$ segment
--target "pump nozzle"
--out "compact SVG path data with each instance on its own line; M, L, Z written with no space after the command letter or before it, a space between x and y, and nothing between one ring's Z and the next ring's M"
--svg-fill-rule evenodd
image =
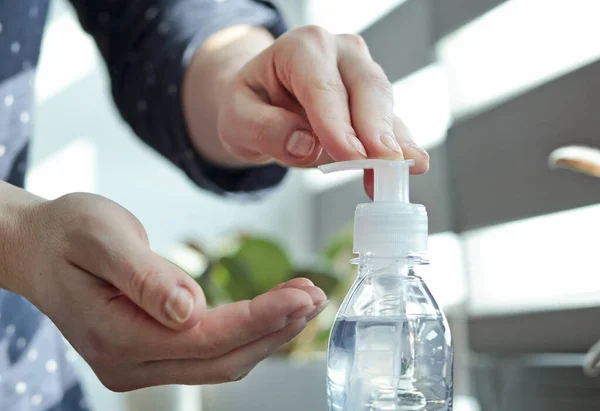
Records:
M409 203L409 168L414 165L414 160L397 161L377 159L369 159L332 163L318 167L324 174L340 171L367 169L374 169L374 202L396 202Z
M354 251L359 254L398 258L410 255L421 255L427 251L427 238L428 226L426 209L421 205L409 203L409 167L415 164L413 160L398 161L375 159L368 159L327 164L319 167L322 172L327 173L338 171L368 169L374 169L374 203L360 204L356 207L354 230Z

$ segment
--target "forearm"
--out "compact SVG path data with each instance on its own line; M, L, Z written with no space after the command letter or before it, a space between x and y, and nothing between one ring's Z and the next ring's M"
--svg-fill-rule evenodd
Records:
M246 165L229 153L220 142L217 131L218 110L222 98L228 91L228 87L234 77L243 66L272 44L274 40L273 36L266 30L262 28L249 26L236 26L216 33L208 39L196 53L185 74L182 91L183 109L186 122L194 148L207 159L217 164L227 166L242 166Z

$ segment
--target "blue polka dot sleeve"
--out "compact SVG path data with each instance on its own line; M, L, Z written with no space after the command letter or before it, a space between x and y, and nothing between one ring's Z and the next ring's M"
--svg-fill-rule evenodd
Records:
M224 28L238 24L261 25L277 36L285 31L285 26L278 11L267 2L251 0L72 0L84 29L94 37L107 64L111 79L113 96L120 113L139 137L182 170L198 185L220 195L236 193L256 194L276 185L285 177L286 170L276 164L239 169L230 169L213 164L200 156L192 147L183 117L181 104L180 87L185 70L194 51L212 34Z

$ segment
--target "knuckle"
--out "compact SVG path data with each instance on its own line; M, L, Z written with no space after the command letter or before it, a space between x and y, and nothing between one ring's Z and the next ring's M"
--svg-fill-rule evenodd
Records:
M346 98L348 97L348 93L345 86L341 80L342 79L325 79L318 82L311 87L314 89L326 93L334 93Z
M227 149L230 154L241 160L245 161L249 161L253 163L258 164L267 163L271 161L271 157L263 153L252 150L248 150L240 147L227 146Z
M281 52L279 52L278 57L277 64L274 65L274 71L277 77L282 80L284 84L290 84L295 75L291 74L297 71L296 66L297 62L299 58L294 46L290 47L286 47L285 45L281 45Z
M80 193L69 193L51 201L55 208L60 210L60 215L67 217L71 227L78 227L91 229L95 229L102 225L103 223L102 219L98 218L96 206L95 208L96 200L101 197L92 194Z
M369 87L374 88L386 95L386 97L393 98L393 90L391 84L388 79L380 65L374 64L371 67L362 71L360 77L360 81L364 84Z
M255 141L256 146L260 148L268 147L269 141L269 130L273 124L272 118L265 114L263 114L254 121L252 127L252 134Z
M157 284L159 281L159 272L152 270L144 270L134 266L130 261L124 262L126 272L128 272L129 278L129 289L132 297L137 304L144 306L145 302L149 301L152 297L151 292L155 289Z
M238 115L232 102L227 102L221 106L221 109L217 121L217 132L220 139L222 141L225 143L230 144L234 141L234 134L232 130L230 118L234 118Z
M362 36L357 34L345 33L347 34L341 34L340 37L341 39L354 47L357 47L361 49L365 50L369 49L366 42Z
M98 217L96 213L91 210L83 208L85 209L80 209L73 213L70 224L66 228L66 234L68 239L73 243L78 243L81 241L86 241L86 243L90 241L96 242L97 238L94 234L103 231L104 226L104 222Z
M384 113L379 113L375 116L374 121L381 124L382 125L391 129L393 129L394 119L393 115Z
M228 348L222 344L218 343L214 338L209 337L202 333L198 339L198 343L196 347L192 353L196 359L206 360L219 357L223 353L222 351Z
M319 41L319 42L326 43L330 41L332 35L328 31L322 27L317 25L309 25L304 27L299 30L303 37L306 36Z
M231 127L231 121L228 119L239 117L239 113L236 113L234 109L226 108L226 115L220 116L218 124L218 136L223 146L229 153L235 157L245 161L250 161L254 163L260 163L269 161L270 159L263 151L269 148L267 138L270 129L273 123L273 119L266 115L251 120L245 123L246 127L242 136ZM252 144L253 148L260 148L257 150L245 148L244 146L248 140Z
M229 152L233 150L237 147L237 144L234 133L230 130L229 126L221 125L218 128L218 135L221 142L226 148Z
M310 25L301 28L295 31L295 35L289 38L293 39L293 44L287 45L290 50L294 50L294 56L304 56L307 54L313 54L316 50L325 53L331 46L333 35L323 28L315 25Z

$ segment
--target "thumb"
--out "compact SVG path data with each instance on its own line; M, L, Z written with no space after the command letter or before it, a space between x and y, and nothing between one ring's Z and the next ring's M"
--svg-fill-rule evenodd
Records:
M165 326L175 330L188 329L198 323L206 304L203 292L199 285L185 272L149 249L146 245L131 245L127 247L121 247L119 252L113 251L111 258L105 259L101 262L96 258L94 274L101 277L118 289L149 315Z
M118 288L127 294L130 299L155 319L167 327L178 330L187 329L197 324L205 308L205 297L201 288L190 276L178 267L150 250L146 249L133 253L129 272L124 275L118 276L120 284L115 284Z
M298 114L280 107L272 106L250 90L242 90L237 93L233 103L228 106L221 114L219 118L219 134L223 142L230 152L244 160L252 162L257 158L275 160L279 163L290 166L303 167L312 165L321 156L322 148L317 137L312 131L307 121Z
M187 329L197 324L206 306L205 297L201 288L188 274L178 267L150 250L146 249L141 252L139 256L134 257L139 265L129 273L129 277L123 289L134 302L150 315L167 327L175 329Z
M186 273L151 250L142 224L128 211L114 202L100 196L85 194L71 194L46 203L49 220L57 221L57 227L64 232L64 246L58 250L65 253L63 257L87 274L101 278L115 287L149 315L167 327L177 330L190 328L198 322L205 307L205 297L199 285Z

